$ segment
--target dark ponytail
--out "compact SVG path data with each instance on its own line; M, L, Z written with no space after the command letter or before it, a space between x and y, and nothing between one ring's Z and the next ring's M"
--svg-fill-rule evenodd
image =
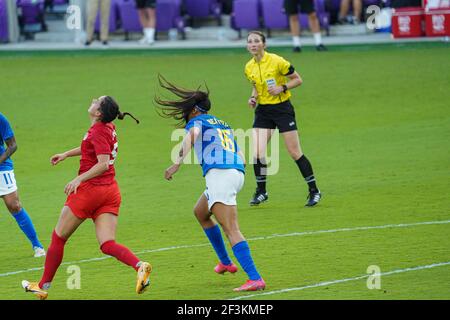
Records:
M117 118L120 120L123 120L126 115L127 115L133 118L136 122L138 124L141 122L130 113L126 112L123 113L119 111L118 116L117 114Z
M195 108L202 113L207 113L211 107L211 103L209 99L209 90L206 86L206 91L200 91L200 86L196 90L184 89L173 84L168 81L160 74L158 74L158 78L160 86L180 98L179 100L164 100L157 96L155 96L154 100L160 110L159 115L166 118L173 118L179 121L176 127L183 127L188 121L188 116Z
M102 114L101 122L106 123L107 123L111 122L117 118L122 121L126 115L128 115L133 118L136 122L138 124L139 124L139 120L135 118L131 113L125 112L123 113L119 111L119 106L115 100L111 97L110 96L106 96L101 100L100 105L100 111Z

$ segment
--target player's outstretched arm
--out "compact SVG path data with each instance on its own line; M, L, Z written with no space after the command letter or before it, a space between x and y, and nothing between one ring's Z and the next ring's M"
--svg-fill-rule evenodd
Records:
M166 180L171 180L173 175L177 172L187 154L189 153L192 148L193 143L194 144L200 133L200 129L196 127L192 127L183 139L182 148L174 164L172 165L167 169L166 168L164 176Z
M56 154L51 157L50 161L52 165L55 165L60 162L64 160L68 157L79 156L81 155L81 147L78 147L60 154Z

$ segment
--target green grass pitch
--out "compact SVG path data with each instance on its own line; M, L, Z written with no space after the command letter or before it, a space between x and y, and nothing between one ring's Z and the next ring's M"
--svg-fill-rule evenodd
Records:
M241 231L248 239L256 265L267 283L266 293L248 299L450 299L450 104L450 61L448 44L425 44L334 47L328 52L318 53L309 50L295 55L287 48L268 48L292 62L303 78L305 83L293 92L302 148L312 163L324 200L315 208L304 208L307 190L298 170L280 141L280 171L268 179L270 201L258 208L247 205L255 186L253 170L248 166L244 188L237 197ZM49 299L231 299L246 296L231 291L246 280L243 270L234 275L217 276L212 270L217 260L191 210L204 188L200 167L187 164L170 182L163 180L163 172L170 164L172 122L159 118L151 102L157 88L157 72L186 87L195 87L206 82L211 91L212 113L230 123L233 128L249 129L252 124L252 111L245 105L251 89L242 72L249 55L244 49L226 50L90 52L84 53L0 53L0 109L12 122L19 148L13 159L22 203L31 216L41 239L46 247L65 200L64 187L77 173L79 160L71 158L53 168L48 161L51 155L78 146L89 125L87 109L92 98L106 94L116 97L123 111L133 112L142 122L138 126L130 119L116 123L119 140L119 155L115 166L123 197L117 239L154 266L151 287L144 295L134 294L135 272L111 258L96 260L102 258L91 221L86 221L67 243L64 260L49 292ZM42 272L43 260L34 258L29 244L4 206L0 204L0 299L36 299L33 295L25 294L20 285L22 279L37 281ZM382 272L380 289L368 290L365 276L370 265L377 265ZM67 267L77 265L81 271L81 289L69 290Z

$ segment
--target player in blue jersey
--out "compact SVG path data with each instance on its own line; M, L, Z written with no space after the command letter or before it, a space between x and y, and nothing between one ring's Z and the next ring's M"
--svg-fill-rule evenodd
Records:
M211 107L211 103L209 99L209 91L191 90L178 87L159 76L159 82L161 87L166 89L178 97L178 100L164 100L155 96L155 102L159 105L162 117L173 118L179 121L178 126L184 126L186 131L181 150L174 164L165 171L165 179L170 180L179 169L185 157L193 146L198 159L201 165L206 182L206 189L199 198L194 208L194 213L215 251L220 261L213 271L221 275L226 272L235 273L238 269L232 262L225 247L219 226L210 216L213 214L225 233L232 247L233 253L241 266L250 278L241 286L233 291L252 291L265 289L265 283L255 267L248 244L240 230L237 218L237 206L236 197L244 183L244 158L235 141L232 130L228 124L208 113Z
M45 251L37 236L35 229L31 220L24 208L22 208L18 195L16 182L13 169L13 163L10 157L17 149L17 146L13 131L6 117L0 112L0 197L3 198L7 208L14 218L20 228L30 241L32 245L34 253L34 257L38 257L45 256Z

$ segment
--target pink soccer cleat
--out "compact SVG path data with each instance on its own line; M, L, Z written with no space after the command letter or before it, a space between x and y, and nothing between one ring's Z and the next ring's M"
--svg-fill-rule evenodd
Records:
M238 288L233 289L233 291L237 292L244 291L253 291L264 290L266 286L266 285L263 279L262 278L258 280L247 280L245 284L244 284Z
M215 272L219 274L224 274L225 272L229 272L233 274L234 273L238 271L238 269L236 265L232 263L230 265L226 265L220 262L219 263L214 269Z

